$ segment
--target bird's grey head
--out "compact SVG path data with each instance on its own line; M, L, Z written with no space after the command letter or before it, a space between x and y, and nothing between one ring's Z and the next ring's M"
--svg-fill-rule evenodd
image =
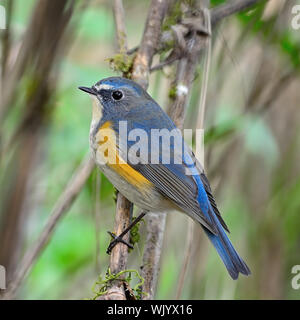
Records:
M99 107L104 109L107 112L120 112L127 111L138 104L142 104L146 100L152 99L143 88L135 82L131 80L125 78L119 77L111 77L102 80L98 82L90 88L88 87L79 87L79 89L91 95L97 99L99 103Z

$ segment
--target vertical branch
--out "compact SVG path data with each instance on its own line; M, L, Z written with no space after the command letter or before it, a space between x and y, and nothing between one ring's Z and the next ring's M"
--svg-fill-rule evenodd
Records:
M153 300L155 295L160 263L160 259L163 242L164 234L166 219L166 212L155 213L151 212L147 214L147 235L143 258L143 262L142 275L144 279L143 290L146 293L143 297L144 300Z
M206 97L207 93L208 79L210 66L211 50L211 37L206 37L198 40L200 45L207 47L204 64L204 70L202 78L202 86L200 96L200 101L198 115L197 128L203 129L205 109ZM194 222L190 218L188 221L187 233L186 238L185 253L182 266L179 277L178 285L176 295L176 299L179 299L181 295L184 283L185 277L187 271L188 263L190 259L192 251L193 238L194 232ZM203 11L204 25L208 35L212 35L211 34L210 12L204 5L209 4L207 3L202 5ZM200 55L200 51L198 49L195 55ZM184 123L182 118L180 124L181 125Z
M121 52L127 52L127 40L125 22L125 16L124 11L123 4L122 0L114 0L113 11L116 27L116 35L117 39L118 49Z
M176 93L174 98L169 105L168 112L170 116L178 128L182 129L183 127L185 112L190 93L193 80L201 49L203 48L203 39L194 30L191 37L186 44L186 53L180 60L177 67L176 79L172 85ZM153 213L148 221L147 228L148 233L147 240L143 262L143 274L145 281L143 291L147 292L149 295L143 298L147 299L153 299L156 287L157 276L159 269L159 263L166 216L164 213Z
M147 19L140 47L134 61L133 71L132 75L132 79L139 83L146 90L148 86L149 71L155 51L158 47L161 33L161 27L162 23L166 10L168 6L168 1L156 0L152 0Z
M96 173L95 194L95 203L94 212L95 234L95 239L96 243L95 250L95 269L97 273L100 273L100 243L99 245L100 237L100 217L101 209L100 198L100 194L102 179L101 174L99 170L98 169Z
M162 22L167 8L168 1L152 0L149 10L142 41L134 61L132 71L132 79L139 83L144 89L147 89L148 83L149 69L151 65L153 56L159 43ZM120 234L129 224L132 210L132 204L124 197L118 192L115 222L115 230L116 234ZM114 12L117 34L118 44L120 52L127 52L127 46L123 5L121 0L114 0ZM111 272L116 273L126 269L128 253L128 247L122 243L118 243L114 248L111 255L110 264ZM114 282L107 294L100 299L116 299L121 300L126 299L123 287L121 281L114 281ZM128 242L129 233L123 239Z
M205 56L203 77L199 105L197 124L197 128L204 129L204 120L207 90L208 81L211 59L211 37L203 37L196 36L194 49L190 50L190 62L186 62L190 69L190 75L194 75L197 62L201 53L201 48L207 47L207 51ZM211 10L208 10L209 0L203 0L199 2L203 13L201 26L204 25L204 30L210 36L212 26L231 14L244 10L258 2L258 0L237 0L217 7ZM177 96L180 92L177 86L180 85L180 74L184 83L188 86L189 81L185 81L187 78L180 73L180 67L185 66L185 63L182 58L179 63L177 72L176 91L177 95L172 109L170 110L171 116L175 117L174 120L177 126L181 126L183 122L184 104L186 100L182 97ZM193 221L189 220L188 225L188 230L186 240L186 245L185 254L182 267L179 278L179 282L176 295L177 300L180 297L182 289L189 259L191 255L192 248L193 232L194 226Z
M132 214L133 204L120 193L117 193L116 207L116 211L114 229L116 235L120 234L129 226ZM119 52L125 54L127 51L127 41L125 23L125 18L123 4L122 0L114 0L113 11L116 27L116 33L118 49ZM128 257L128 247L124 244L120 242L112 250L110 258L110 270L114 275L126 269ZM126 298L122 281L116 280L111 283L111 286L106 295L100 299L113 300L125 300ZM129 240L129 232L123 238L127 243Z
M182 291L184 286L184 282L188 266L192 253L193 242L194 234L194 221L190 219L189 218L188 222L186 238L185 243L184 256L182 265L181 270L179 276L178 284L175 298L176 300L180 299Z
M202 80L202 87L200 96L199 107L197 123L197 128L200 129L204 129L204 117L205 113L206 101L208 85L208 81L209 73L210 69L212 44L211 43L211 37L207 37L206 40L206 44L207 50L204 59L204 70ZM205 26L209 35L211 35L211 28L210 13L208 9L204 8L203 12L205 17Z

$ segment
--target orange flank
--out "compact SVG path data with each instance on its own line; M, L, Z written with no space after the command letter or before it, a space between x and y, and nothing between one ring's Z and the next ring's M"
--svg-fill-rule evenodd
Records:
M97 135L97 141L99 146L98 151L102 152L104 156L107 160L106 164L110 167L126 180L130 184L134 186L139 189L142 189L146 187L149 187L153 184L141 174L134 169L121 158L118 153L118 149L116 145L116 137L114 132L111 126L111 122L107 120L99 129Z

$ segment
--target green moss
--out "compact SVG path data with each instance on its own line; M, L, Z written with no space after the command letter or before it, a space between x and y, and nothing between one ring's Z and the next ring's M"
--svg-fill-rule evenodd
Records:
M122 281L125 283L129 285L132 279L132 274L136 275L134 276L140 281L133 287L132 292L134 295L134 299L140 300L142 296L143 292L142 291L142 286L144 283L144 278L142 278L138 271L134 269L124 270L116 274L111 273L110 269L109 267L103 280L101 276L99 276L99 278L94 284L92 289L95 295L91 300L95 300L99 297L103 295L107 294L109 288L112 282L118 280L118 281ZM127 277L121 277L127 274Z
M167 41L162 44L164 45L160 47L157 51L158 54L160 54L160 61L162 61L169 52L170 50L174 48L175 44L175 41L173 40L169 40L171 41Z
M114 189L114 192L113 199L116 205L117 201L118 191L115 187Z
M35 74L31 73L30 73L26 80L25 84L26 90L26 100L30 100L36 93L39 87L40 81Z
M171 26L177 24L180 20L182 16L181 3L183 1L176 1L171 9L169 14L165 19L162 28L163 32L164 31L170 30Z
M169 94L168 95L171 100L175 100L176 98L177 93L177 89L176 86L172 86L169 91Z
M142 220L132 227L130 231L130 242L133 246L140 241L140 232L139 234L140 222L142 221L144 222L143 218ZM133 222L136 218L137 217L133 217ZM129 250L131 250L130 248Z
M130 77L133 65L134 57L132 56L130 56L125 53L119 53L108 59L107 60L109 63L111 68L116 72L121 72L126 77Z
M197 1L195 0L183 0L183 1L187 6L192 7L192 8L196 6Z

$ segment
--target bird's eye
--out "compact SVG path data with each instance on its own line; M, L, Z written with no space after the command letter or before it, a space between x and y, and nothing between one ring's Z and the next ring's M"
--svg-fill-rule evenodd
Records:
M117 90L112 92L112 96L114 100L118 100L122 99L123 95L123 93L121 91Z

